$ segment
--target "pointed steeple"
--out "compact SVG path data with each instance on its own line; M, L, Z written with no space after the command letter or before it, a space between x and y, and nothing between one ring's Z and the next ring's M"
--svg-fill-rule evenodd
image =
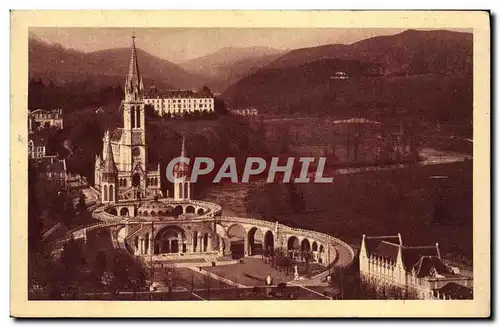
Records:
M188 176L190 173L190 167L186 163L180 162L175 165L173 170L174 176L178 178ZM185 139L183 136L182 140L181 153L180 157L186 157Z
M115 165L113 153L110 140L109 135L107 135L106 140L106 154L104 164L103 177L103 181L106 182L115 182L117 174L117 170Z
M183 135L182 142L181 153L181 157L185 157L186 156L185 145L185 138Z
M135 42L135 35L133 35L132 38L131 54L128 73L126 80L125 95L127 99L127 95L132 95L134 99L138 96L142 95L143 87L143 82L139 70L139 66L137 58L137 54Z

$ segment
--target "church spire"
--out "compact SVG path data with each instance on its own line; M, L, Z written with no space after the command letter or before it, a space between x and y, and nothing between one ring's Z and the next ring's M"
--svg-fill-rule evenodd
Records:
M138 98L136 97L142 95L143 87L143 82L139 71L139 67L135 42L135 34L133 34L132 39L131 54L128 73L126 81L125 95L127 99L127 95L131 95L133 100Z
M186 157L185 144L185 138L183 135L182 142L181 153L181 157Z
M117 174L117 171L115 163L109 135L109 131L106 131L106 137L105 135L106 143L106 154L104 164L103 177L103 181L108 182L114 182Z

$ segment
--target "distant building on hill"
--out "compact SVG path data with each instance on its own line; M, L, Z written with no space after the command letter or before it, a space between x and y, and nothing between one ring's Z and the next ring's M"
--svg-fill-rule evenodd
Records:
M66 163L64 159L61 159L56 156L44 156L31 159L31 161L36 168L37 176L37 187L45 191L48 190L53 190L55 191L65 189L67 184L67 174Z
M187 113L203 112L210 113L214 112L215 108L214 103L214 94L206 87L199 91L189 90L171 90L163 92L159 91L155 87L151 87L144 97L144 101L146 105L152 105L160 117L168 113L173 116L183 115Z
M59 129L63 129L63 116L62 109L46 110L41 109L37 109L30 112L28 118L29 131L33 131L51 127Z
M331 75L331 79L340 80L344 80L349 79L349 75L345 72L341 71L337 71L337 73L336 71L332 77Z
M409 246L403 245L402 236L399 234L394 236L370 236L363 235L359 258L360 275L363 281L378 288L393 287L400 289L406 294L412 294L414 298L427 299L453 299L472 298L472 279L458 274L442 261L438 243L430 246Z
M43 157L46 155L47 136L46 134L41 132L36 132L38 133L29 133L28 140L28 157L31 159Z
M245 116L257 116L259 113L257 109L255 108L245 108L243 109L230 109L229 112L234 115Z

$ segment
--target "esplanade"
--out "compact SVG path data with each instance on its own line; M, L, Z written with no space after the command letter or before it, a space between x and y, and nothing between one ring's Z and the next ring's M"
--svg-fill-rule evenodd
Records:
M221 206L214 203L189 199L182 199L162 198L164 199L125 201L98 205L92 212L93 217L102 222L73 231L72 237L86 239L88 233L95 229L109 228L116 247L124 249L146 261L165 262L186 265L192 264L200 265L200 258L210 262L223 258L227 261L244 257L268 254L278 249L284 249L290 256L300 260L304 250L312 253L311 261L327 266L336 262L340 255L348 255L347 261L351 261L354 256L352 248L341 240L323 233L291 227L279 223L252 218L223 216ZM339 246L344 250L338 253Z

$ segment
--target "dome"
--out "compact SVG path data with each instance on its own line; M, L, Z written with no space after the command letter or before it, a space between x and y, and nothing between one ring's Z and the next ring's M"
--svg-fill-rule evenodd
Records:
M187 164L180 162L174 166L173 171L174 177L178 178L185 177L189 177L190 173L190 168Z
M190 173L190 169L189 165L183 162L176 163L173 169L173 174L175 178L189 177ZM181 154L180 158L186 158L185 141L184 137L182 140Z

